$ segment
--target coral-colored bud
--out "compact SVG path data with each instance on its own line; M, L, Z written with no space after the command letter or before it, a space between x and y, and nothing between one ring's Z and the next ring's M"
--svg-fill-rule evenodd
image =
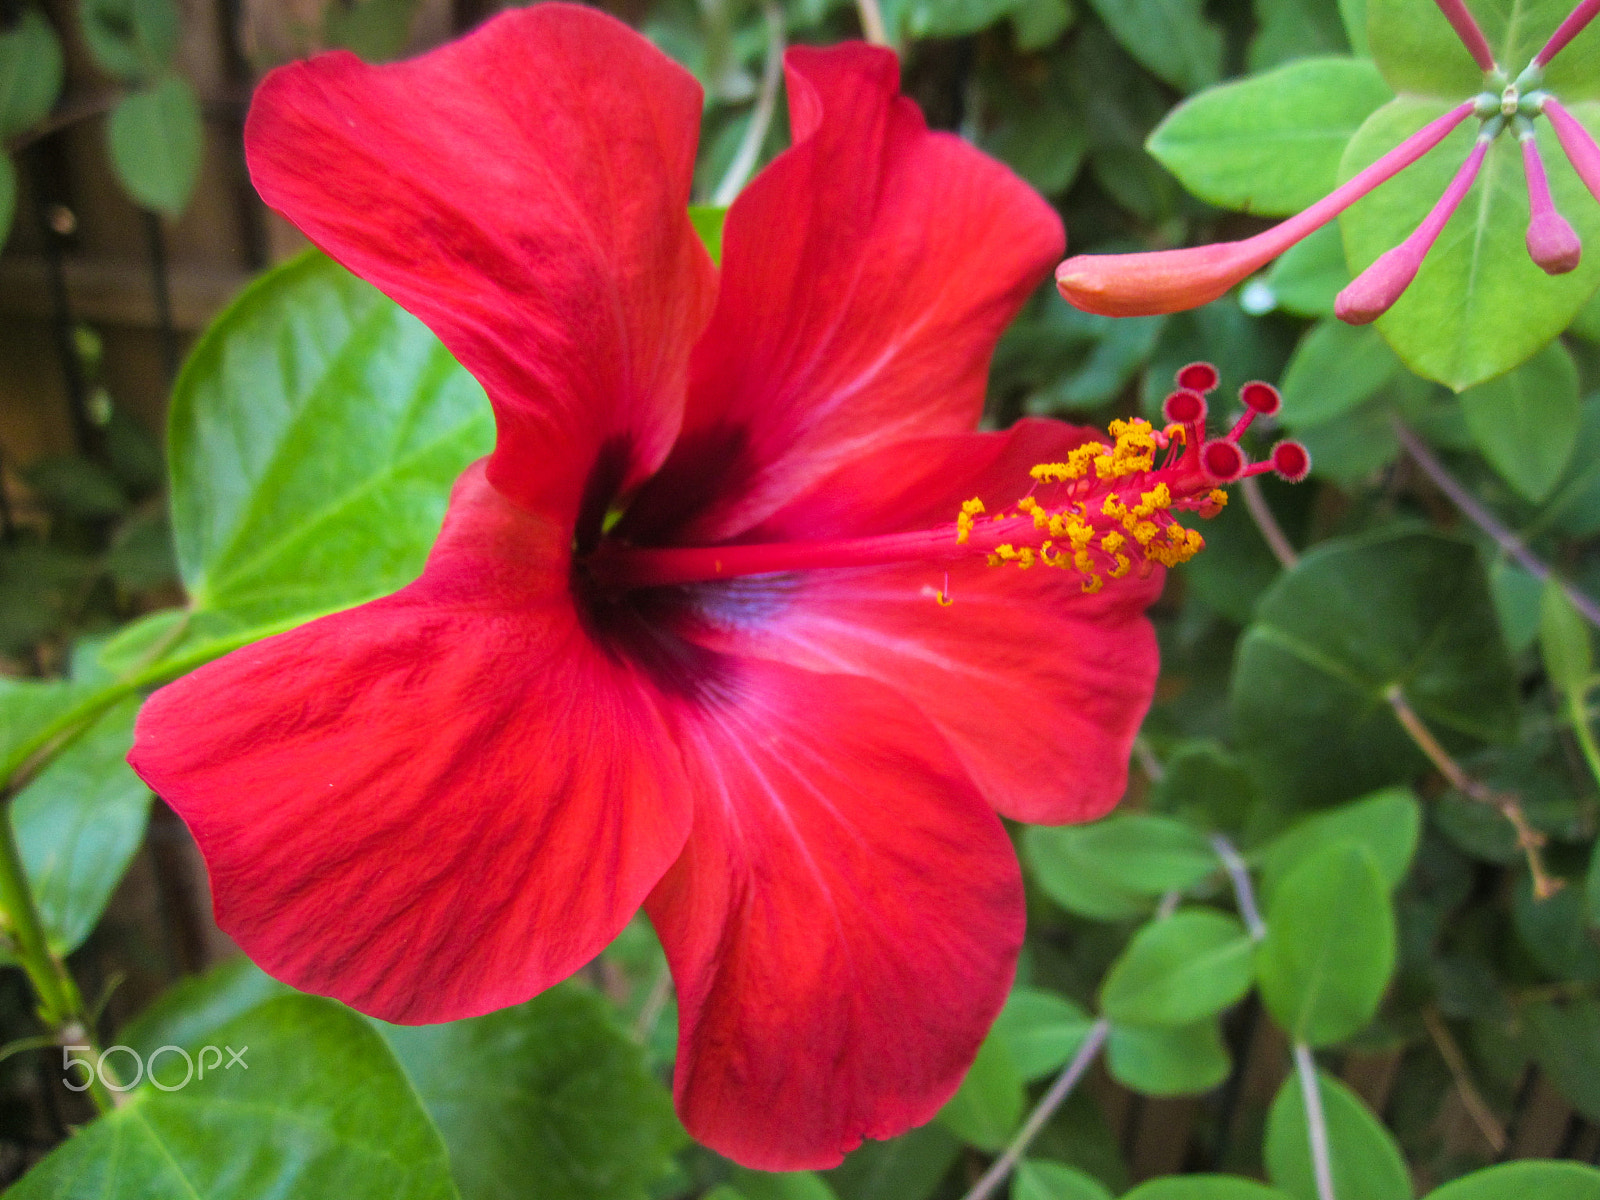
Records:
M1215 300L1301 239L1330 221L1349 205L1430 151L1474 111L1474 101L1466 101L1421 129L1344 184L1302 212L1246 240L1174 250L1112 255L1077 255L1060 264L1055 276L1058 289L1067 301L1081 310L1105 316L1157 315L1195 308Z
M1163 418L1168 423L1185 424L1203 422L1207 414L1207 403L1204 397L1197 391L1181 389L1169 395L1163 403Z
M1283 441L1274 446L1271 452L1270 461L1273 471L1288 482L1300 482L1308 475L1311 464L1311 459L1308 451L1301 443L1294 441Z
M1240 393L1240 400L1256 413L1262 416L1273 416L1281 409L1282 401L1279 391L1272 384L1260 381L1251 381L1242 386Z
M1176 382L1179 388L1194 391L1204 395L1215 389L1220 381L1219 372L1213 364L1203 361L1188 363L1176 373Z
M1600 201L1600 148L1586 129L1554 97L1547 97L1543 104L1543 112L1550 120L1551 126L1574 169L1591 193Z
M1581 242L1569 222L1556 211L1531 125L1519 135L1529 196L1531 218L1526 233L1526 244L1531 258L1545 273L1553 275L1569 272L1579 264L1582 249Z
M1336 317L1350 324L1368 324L1389 309L1413 281L1426 255L1475 180L1492 140L1480 135L1471 152L1435 206L1405 241L1381 255L1337 295L1335 303Z
M1240 478L1249 464L1243 451L1232 440L1218 439L1206 442L1201 451L1201 465L1209 476L1219 483L1230 483Z

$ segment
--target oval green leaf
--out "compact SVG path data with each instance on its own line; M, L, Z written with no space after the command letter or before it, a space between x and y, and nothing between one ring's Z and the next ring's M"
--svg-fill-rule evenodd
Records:
M1459 1178L1429 1193L1425 1200L1530 1200L1600 1200L1600 1170L1574 1162L1527 1160L1497 1165Z
M1483 76L1434 0L1367 0L1367 18L1372 56L1395 91L1460 102L1483 87ZM1467 5L1482 30L1498 64L1513 76L1525 67L1573 7L1571 0L1467 0ZM1600 27L1591 25L1558 55L1546 72L1546 85L1565 100L1600 98Z
M1217 1021L1211 1020L1180 1028L1148 1028L1113 1025L1107 1041L1107 1065L1112 1076L1129 1089L1153 1096L1172 1096L1202 1093L1220 1085L1227 1077L1232 1065Z
M112 161L121 182L138 204L176 218L187 205L198 176L205 136L198 102L186 81L170 74L153 86L122 98L113 111L106 127Z
M938 1113L939 1122L970 1144L980 1149L996 1153L1004 1147L1022 1119L1025 1098L1022 1075L1013 1061L1002 1037L992 1032L984 1041L960 1088Z
M1374 1017L1396 964L1396 925L1387 885L1370 853L1357 842L1338 842L1306 856L1278 885L1266 914L1267 934L1257 949L1256 970L1263 1002L1276 1021L1293 1039L1318 1047L1340 1042L1363 1029Z
M1240 999L1251 988L1253 943L1238 920L1211 909L1197 907L1180 911L1142 927L1111 967L1100 989L1100 1005L1105 1016L1118 1025L1170 1027L1191 1025L1215 1015Z
M1075 1168L1061 1163L1042 1160L1025 1160L1018 1165L1011 1187L1011 1200L1113 1200L1112 1193L1098 1180Z
M1125 1194L1122 1200L1290 1200L1281 1191L1254 1181L1227 1175L1183 1175L1163 1177L1151 1180Z
M1257 620L1241 639L1230 700L1237 737L1273 788L1306 802L1330 802L1405 780L1424 762L1384 697L1396 685L1425 722L1448 743L1470 738L1493 741L1509 738L1517 718L1514 677L1475 550L1463 542L1402 528L1325 542L1307 554L1260 599Z
M15 26L0 35L0 142L6 141L43 120L53 108L60 93L63 79L63 57L59 41L53 29L41 13L30 8L24 10ZM6 221L0 218L0 241L5 233Z
M1050 1073L1065 1065L1079 1049L1093 1028L1093 1019L1074 1002L1056 993L1034 988L1019 987L1012 992L993 1027L993 1035L1005 1044L1011 1059L1024 1080L1032 1081Z
M1388 887L1393 890L1404 879L1417 848L1422 824L1421 805L1410 788L1387 788L1370 796L1305 818L1265 847L1257 858L1261 871L1261 893L1270 898L1280 881L1302 861L1323 847L1339 841L1358 842L1369 851Z
M1282 376L1282 420L1294 429L1317 424L1345 415L1373 396L1402 370L1401 362L1374 329L1366 327L1353 327L1329 318L1318 323L1302 339Z
M1578 372L1570 352L1557 340L1510 372L1464 391L1459 398L1466 422L1481 453L1514 490L1532 502L1542 501L1553 491L1571 459L1582 421Z
M1220 75L1223 47L1222 33L1206 18L1203 0L1090 0L1091 7L1110 29L1119 44L1152 73L1182 92L1192 92L1216 82Z
M1319 1071L1317 1078L1328 1139L1335 1195L1371 1200L1413 1200L1408 1167L1392 1135L1348 1087ZM1268 1176L1274 1185L1299 1200L1320 1200L1313 1172L1303 1091L1298 1075L1292 1074L1282 1085L1269 1111L1263 1151Z
M1289 215L1312 204L1337 185L1340 160L1348 141L1371 113L1393 97L1371 61L1342 56L1303 59L1262 74L1207 89L1173 109L1150 135L1145 147L1198 197L1221 207L1265 215Z

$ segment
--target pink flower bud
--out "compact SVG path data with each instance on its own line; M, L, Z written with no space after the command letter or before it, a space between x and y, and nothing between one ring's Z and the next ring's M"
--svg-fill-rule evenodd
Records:
M1553 96L1544 100L1543 112L1548 118L1562 148L1578 175L1596 199L1600 201L1600 148L1586 129Z
M1533 64L1542 68L1563 48L1586 27L1600 9L1600 0L1582 0L1564 20L1533 60Z
M1529 196L1531 218L1526 233L1526 244L1531 258L1545 273L1553 275L1569 272L1579 264L1582 249L1581 242L1569 222L1556 211L1536 141L1530 128L1519 137L1521 145Z
M1481 70L1490 73L1496 66L1493 55L1477 22L1462 0L1435 0L1438 6Z
M1489 140L1479 137L1470 154L1432 210L1404 242L1381 255L1336 297L1335 312L1340 319L1351 324L1368 324L1388 310L1415 278L1423 260L1476 178L1490 144Z

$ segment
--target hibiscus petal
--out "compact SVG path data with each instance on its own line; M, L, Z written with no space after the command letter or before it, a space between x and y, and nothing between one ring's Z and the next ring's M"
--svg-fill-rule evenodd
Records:
M869 681L749 661L740 663L725 703L683 715L681 745L700 800L685 852L646 902L677 981L681 1019L674 1096L689 1133L719 1152L751 1167L775 1171L833 1166L865 1137L887 1138L930 1119L955 1090L1010 987L1025 922L1020 877L1009 839L933 730L908 704Z
M894 689L916 704L948 740L987 799L1004 815L1032 823L1063 823L1093 819L1113 807L1124 793L1130 749L1152 697L1159 666L1155 635L1143 612L1160 594L1164 571L1107 582L1099 593L1085 594L1077 573L1046 568L987 567L977 554L947 571L931 565L814 572L788 584L784 602L758 623L746 623L709 643L722 649L771 657L808 669L865 675ZM961 501L977 495L995 512L1028 491L1030 465L1058 460L1096 432L1048 421L1025 420L1004 434L971 434L894 444L842 469L758 529L759 540L841 537L897 532L952 521ZM942 607L932 597L947 586L953 603Z
M727 214L719 305L694 354L684 434L663 472L641 497L627 530L643 540L713 541L746 529L834 466L888 440L972 428L980 414L989 360L1001 330L1062 251L1065 238L1054 210L1010 171L952 134L929 132L914 103L898 96L896 58L887 50L858 44L830 49L794 48L785 57L794 144L745 189Z
M566 594L567 538L554 523L516 508L485 482L480 464L458 483L446 527L421 580L399 593L242 649L154 693L140 714L131 761L138 773L185 818L209 865L218 921L264 969L296 987L330 995L387 1020L412 1023L452 1020L517 1003L572 973L612 939L680 851L692 816L677 753L645 685L592 644Z
M260 194L328 252L425 321L486 388L495 407L500 438L488 472L497 487L528 505L571 520L595 461L606 447L608 486L627 486L652 470L667 454L681 417L689 349L710 314L716 276L686 214L701 108L701 91L690 75L617 20L591 9L552 3L503 14L468 36L412 61L375 67L341 51L271 73L256 92L245 134L250 170Z

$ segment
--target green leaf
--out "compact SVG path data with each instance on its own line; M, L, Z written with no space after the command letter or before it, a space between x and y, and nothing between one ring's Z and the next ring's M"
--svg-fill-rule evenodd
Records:
M1552 579L1545 582L1541 592L1539 633L1544 666L1552 687L1563 694L1584 696L1593 670L1593 656L1588 624L1572 604L1559 584Z
M1004 1044L1016 1069L1025 1081L1032 1081L1061 1068L1077 1053L1093 1027L1093 1020L1081 1007L1059 994L1034 988L1020 987L1013 990L993 1027L992 1035Z
M1340 1042L1363 1029L1373 1019L1396 963L1396 926L1387 886L1371 853L1357 842L1337 842L1304 857L1277 886L1266 914L1268 933L1258 947L1256 967L1263 1002L1276 1021L1294 1039L1318 1047Z
M173 0L80 0L78 11L85 42L98 65L112 75L129 82L141 82L155 77L169 65L177 47L181 31L180 18Z
M383 1040L361 1017L326 999L291 995L266 1002L214 1031L209 1044L245 1051L243 1066L214 1067L180 1087L176 1051L162 1056L159 1077L170 1092L146 1085L131 1093L128 1103L90 1124L51 1153L7 1193L8 1200L142 1200L154 1196L224 1196L231 1200L263 1200L286 1196L336 1196L344 1200L448 1200L457 1194L450 1180L445 1148Z
M1588 868L1585 878L1585 889L1589 925L1600 926L1600 842L1598 842L1592 851Z
M1253 1181L1230 1175L1178 1175L1153 1179L1126 1193L1121 1200L1291 1200L1281 1191Z
M1196 907L1178 911L1141 927L1110 969L1101 986L1100 1001L1102 1013L1117 1025L1168 1027L1192 1025L1217 1014L1243 997L1252 984L1252 942L1237 919L1208 908Z
M690 220L713 262L720 265L721 260L723 231L727 213L727 208L710 205L690 205L688 211Z
M125 96L112 112L107 127L111 159L121 182L139 204L176 218L186 206L198 177L204 136L199 105L187 81L170 74L151 87Z
M1046 894L1069 911L1100 920L1116 920L1146 912L1151 897L1192 885L1220 867L1208 841L1202 834L1179 821L1148 814L1120 814L1090 825L1053 828L1034 826L1024 832L1024 856L1036 881Z
M1347 52L1349 47L1338 5L1330 0L1256 0L1255 11L1257 26L1247 52L1247 66L1254 73L1293 59Z
M1529 213L1522 158L1515 138L1501 137L1492 145L1476 183L1443 231L1412 284L1376 326L1411 370L1460 391L1498 376L1529 359L1565 328L1600 285L1600 256L1588 256L1572 273L1547 277L1530 259L1524 242ZM1356 273L1406 238L1432 208L1467 155L1477 124L1469 120L1432 152L1392 181L1359 200L1340 218L1349 266ZM1401 96L1373 114L1353 137L1340 165L1341 178L1348 178L1461 100ZM1546 121L1535 124L1555 203L1586 245L1600 244L1600 210L1558 147ZM1572 104L1573 115L1593 130L1600 130L1600 103Z
M1039 51L1053 43L1071 26L1077 15L1075 7L1066 0L1024 0L1021 4L1013 6L1011 12L1016 50L1025 53Z
M992 1032L982 1044L972 1065L958 1090L939 1112L938 1119L947 1128L975 1147L992 1152L1002 1150L1021 1121L1025 1104L1023 1077L1011 1057L1003 1038Z
M194 610L188 646L206 637L238 643L391 592L417 576L439 528L454 477L492 444L492 420L482 390L419 321L321 255L312 253L269 272L244 292L203 336L177 382L169 421L173 530L179 565Z
M1508 648L1515 654L1531 648L1539 636L1543 585L1539 579L1507 557L1497 557L1489 566L1489 581L1496 610Z
M1262 895L1269 898L1283 878L1308 856L1333 843L1343 841L1359 843L1368 850L1387 886L1392 890L1404 879L1417 848L1422 824L1421 805L1410 788L1394 787L1306 818L1268 845L1259 855Z
M1173 1096L1200 1093L1216 1087L1227 1078L1231 1065L1218 1021L1212 1020L1181 1028L1112 1027L1107 1042L1107 1066L1114 1078L1130 1089L1152 1096Z
M1483 88L1483 76L1433 0L1368 0L1368 25L1373 56L1395 90L1459 101ZM1498 64L1514 75L1526 65L1572 8L1571 0L1467 0ZM1600 30L1592 25L1557 56L1546 70L1545 85L1565 101L1600 98Z
M1276 260L1265 278L1273 293L1275 305L1297 315L1316 318L1334 316L1337 293L1350 282L1351 277L1345 262L1342 237L1336 224L1323 227L1297 243Z
M39 747L63 716L95 693L97 687L87 682L18 680L0 676L0 782L8 780Z
M0 142L4 142L42 121L52 110L60 93L63 79L63 58L60 43L52 27L42 14L30 8L24 11L14 27L0 35ZM0 241L7 226L5 205L0 202Z
M54 759L11 803L11 818L26 873L35 895L50 947L60 956L75 950L93 929L143 839L152 794L125 763L138 702L130 698L109 711ZM0 951L0 961L12 961L10 955Z
M530 1180L537 1180L540 1200L643 1200L671 1166L673 1154L685 1140L666 1091L646 1070L643 1053L620 1026L604 998L571 984L561 984L526 1003L472 1019L427 1026L378 1025L448 1146L453 1174L463 1200L505 1200L525 1194ZM765 1200L736 1180L735 1184L753 1200Z
M1583 891L1569 886L1542 900L1534 897L1529 876L1523 871L1513 892L1513 921L1520 941L1540 968L1553 979L1593 983L1600 982L1600 948L1590 936L1587 906Z
M1260 600L1257 619L1240 643L1230 696L1235 732L1273 787L1307 802L1338 800L1407 779L1424 762L1384 697L1396 686L1423 720L1448 742L1470 738L1494 741L1508 738L1517 718L1514 679L1475 551L1465 543L1401 527L1323 543L1311 551Z
M1459 398L1467 424L1480 450L1503 478L1520 494L1536 503L1546 498L1555 487L1570 460L1578 436L1581 413L1577 367L1567 349L1557 340L1513 371L1464 391Z
M1424 1200L1530 1200L1600 1200L1600 1170L1573 1162L1527 1160L1496 1165L1459 1178L1429 1193Z
M1089 133L1082 111L1061 94L1037 96L1017 95L1000 110L981 142L985 149L1008 164L1031 185L1046 195L1055 196L1065 191L1077 177L1089 145Z
M217 964L201 975L183 978L166 990L134 1020L118 1031L118 1042L129 1046L147 1061L163 1044L194 1048L208 1041L215 1043L217 1031L270 1000L295 994L285 985L273 979L241 954ZM168 1069L164 1062L159 1077L168 1083ZM173 1065L174 1078L182 1073Z
M1529 1006L1521 1015L1530 1035L1534 1054L1540 1067L1563 1097L1591 1121L1600 1121L1600 1003L1591 998L1579 998L1564 1004L1541 1002Z
M1294 428L1318 424L1350 412L1375 394L1402 370L1401 362L1371 327L1354 327L1333 319L1325 319L1312 328L1299 344L1282 380L1282 421Z
M1191 92L1212 84L1220 77L1223 42L1220 31L1205 18L1203 0L1090 0L1091 5L1119 43L1147 69L1180 91Z
M1094 1177L1066 1164L1036 1159L1020 1161L1013 1178L1010 1195L1012 1200L1113 1200L1112 1193Z
M1413 1195L1408 1167L1392 1135L1351 1090L1337 1080L1318 1071L1317 1078L1328 1137L1335 1195L1371 1200L1411 1200ZM1273 1184L1298 1200L1319 1200L1313 1172L1304 1099L1298 1074L1291 1074L1281 1087L1269 1113L1263 1147L1266 1170Z
M834 1191L822 1177L811 1171L777 1172L764 1172L736 1166L731 1180L740 1194L750 1200L837 1200ZM520 1196L521 1192L507 1193L508 1200L513 1196Z
M1018 0L908 0L900 7L901 25L906 34L915 38L931 37L942 38L964 36L986 28L1008 14L1017 6Z
M1179 178L1191 192L1214 205L1265 215L1289 215L1311 204L1336 187L1341 155L1362 122L1393 96L1369 60L1346 57L1325 57L1296 61L1272 71L1208 89L1177 106L1154 131L1146 143L1148 151Z

